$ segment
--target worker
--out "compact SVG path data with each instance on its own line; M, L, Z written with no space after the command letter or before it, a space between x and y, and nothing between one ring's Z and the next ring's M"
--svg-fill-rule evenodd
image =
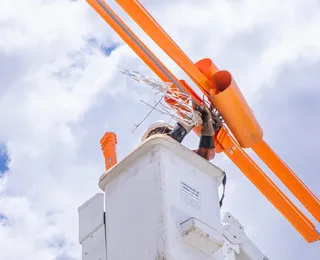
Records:
M208 160L208 161L214 158L215 154L213 137L214 133L214 129L212 115L209 109L205 106L195 106L194 112L196 120L201 126L201 135L198 149L194 151L202 157ZM178 121L174 127L163 121L154 124L150 126L143 136L141 141L143 141L153 135L158 134L165 134L171 137L177 141L181 143L185 137L197 124L187 124L182 121Z

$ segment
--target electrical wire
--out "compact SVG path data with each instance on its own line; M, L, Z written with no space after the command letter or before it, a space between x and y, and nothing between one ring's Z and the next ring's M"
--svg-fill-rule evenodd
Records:
M227 176L225 172L223 170L224 177L223 175L222 184L223 188L222 195L219 202L220 208L222 207L224 198L225 198L225 193L227 180Z

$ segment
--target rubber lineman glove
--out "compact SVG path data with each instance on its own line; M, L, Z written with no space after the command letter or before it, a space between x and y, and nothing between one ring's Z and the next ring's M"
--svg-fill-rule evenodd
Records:
M201 131L201 135L204 136L213 136L215 131L214 131L212 115L211 112L207 106L199 106L196 108L200 113L201 111L201 117L203 122L202 124Z
M203 124L202 117L202 113L200 111L196 110L194 110L195 125L201 125Z
M180 125L185 129L187 134L195 127L195 124L189 124L181 120L178 120L178 124Z
M198 125L202 125L203 124L202 117L202 113L199 111L195 109L193 112L194 114L194 123L188 124L188 123L181 120L178 121L179 124L186 130L187 134L196 126Z

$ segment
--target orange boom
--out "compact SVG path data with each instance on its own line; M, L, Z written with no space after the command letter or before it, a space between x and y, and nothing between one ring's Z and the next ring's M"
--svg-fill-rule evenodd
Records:
M242 148L252 148L254 151L288 188L313 216L320 223L320 204L319 200L263 140L263 132L240 90L229 72L219 70L210 59L204 59L194 64L137 0L115 0L144 31L171 59L177 63L180 67L200 89L210 102L219 112L223 118L225 123L215 135L214 139L217 152L224 152L233 162L260 191L282 214L309 243L319 240L320 236L314 225L288 198L249 156ZM196 104L204 104L202 100L190 86L184 81L177 79L123 22L103 0L86 0L96 11L158 76L163 81L173 83L171 90L177 94L189 94ZM172 107L176 106L172 99L166 99L167 103ZM195 132L200 135L199 128L194 128Z

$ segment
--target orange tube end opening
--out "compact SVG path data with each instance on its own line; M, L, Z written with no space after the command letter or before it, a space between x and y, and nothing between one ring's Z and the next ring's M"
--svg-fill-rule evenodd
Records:
M199 70L201 72L208 78L210 78L213 74L217 72L218 70L217 66L213 63L211 59L207 58L204 58L195 63L196 66Z
M217 109L234 136L239 143L242 148L249 148L261 141L263 136L263 132L251 109L245 99L239 88L233 79L232 75L228 71L222 70L215 73L212 78L216 87L216 93L211 95L209 99L212 105Z
M195 63L195 64L198 69L210 82L214 90L215 89L216 89L214 82L212 78L212 77L215 73L219 71L218 67L213 63L211 59L207 58L204 58Z
M225 70L221 70L221 71L216 72L212 77L214 83L216 87L219 91L219 92L223 92L225 90L230 86L232 81L232 77L231 73Z

